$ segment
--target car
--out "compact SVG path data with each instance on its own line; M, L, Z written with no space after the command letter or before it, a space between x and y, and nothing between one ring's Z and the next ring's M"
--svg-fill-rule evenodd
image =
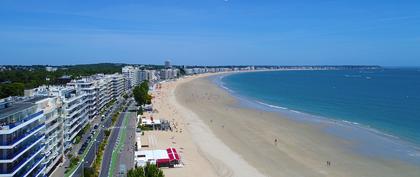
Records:
M94 127L94 129L98 129L98 124L95 124Z
M80 148L78 153L79 155L82 154L83 154L83 153L86 148L86 146L81 146L81 148Z

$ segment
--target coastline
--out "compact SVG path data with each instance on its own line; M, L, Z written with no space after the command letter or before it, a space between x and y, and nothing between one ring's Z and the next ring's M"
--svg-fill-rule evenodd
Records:
M242 158L253 167L266 176L399 176L403 174L407 176L417 176L420 172L415 166L410 166L399 161L380 161L346 151L344 147L352 146L352 142L331 136L321 131L321 127L308 123L292 121L275 113L241 107L237 106L238 100L231 95L227 91L220 88L208 78L202 76L197 79L190 79L179 84L174 93L176 97L175 103L182 113L190 111L190 114L195 114L190 121L198 118L206 126L191 124L188 128L194 135L198 129L209 128L211 133L231 150ZM203 150L207 159L213 158L220 162L225 162L217 155L209 154L212 150L206 152L207 146L199 136L192 139ZM228 176L238 176L238 170L231 167L232 172ZM324 162L331 161L332 165L328 168ZM214 164L210 163L213 169L217 169ZM274 143L275 138L278 142Z
M323 131L338 138L348 140L358 144L358 146L350 147L346 147L350 150L356 151L365 155L374 157L374 156L386 159L396 159L408 162L420 166L420 145L395 135L381 131L370 126L365 125L358 122L353 122L342 119L336 119L294 110L287 107L278 106L269 104L255 98L248 97L237 93L226 86L222 79L225 77L236 73L230 73L216 76L211 76L210 79L219 87L227 92L238 101L237 105L244 108L262 110L269 112L274 112L280 114L280 117L286 118L295 121L301 121L313 124L323 124Z

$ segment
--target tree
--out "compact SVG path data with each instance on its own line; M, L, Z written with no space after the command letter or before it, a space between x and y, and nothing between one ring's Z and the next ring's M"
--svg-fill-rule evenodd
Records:
M143 168L137 168L136 166L136 168L129 170L127 174L127 177L145 177L145 174Z
M145 168L144 169L145 173L145 177L164 177L163 171L160 169L155 165L153 165L147 164Z
M151 99L152 99L151 95L148 94L149 88L148 81L143 81L142 83L134 88L133 91L134 98L138 105L143 106L141 105L149 104L151 103Z
M4 84L0 84L0 98L4 98L10 96L23 96L24 92L24 87L26 86L22 83L8 83Z
M163 171L160 169L155 165L152 165L148 164L144 167L137 167L128 171L127 176L128 177L164 177Z

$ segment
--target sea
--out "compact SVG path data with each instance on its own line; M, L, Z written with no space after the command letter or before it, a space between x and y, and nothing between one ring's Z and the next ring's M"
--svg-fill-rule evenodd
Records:
M247 72L223 75L218 77L217 81L219 85L240 99L249 106L260 109L264 109L281 113L297 119L317 123L328 124L322 131L357 143L350 150L359 152L369 156L397 159L413 162L420 166L420 68L384 68L372 70L306 70L284 71L254 72Z

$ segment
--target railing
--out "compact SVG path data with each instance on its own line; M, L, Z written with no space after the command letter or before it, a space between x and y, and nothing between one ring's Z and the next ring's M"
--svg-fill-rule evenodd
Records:
M34 114L32 114L21 120L17 122L6 124L8 125L4 125L0 126L0 130L4 130L13 129L15 127L19 126L19 125L28 121L44 113L42 112L44 111L40 111Z
M24 138L36 131L37 131L43 127L44 125L45 124L41 124L33 128L29 131L18 137L13 139L4 141L0 141L0 146L9 146L14 144Z
M35 158L35 156L39 155L39 152L43 150L41 149L45 146L41 146L37 152L25 158L21 159L20 160L18 164L13 164L13 167L4 169L2 167L0 170L0 174L9 174L14 172L22 166L25 165L26 167L27 168L32 168L32 165L38 162L43 159L43 156L42 156ZM24 168L23 167L23 171L19 172L19 173L27 171L28 170ZM32 160L32 162L29 162L29 160ZM21 168L20 170L22 170Z
M36 177L38 176L43 172L46 167L46 165L42 165L38 168L36 168L38 169L30 173L34 174L36 175L32 175Z
M29 147L34 146L35 146L34 143L38 141L44 137L43 135L37 135L39 136L35 136L29 139L29 141L25 142L26 143L22 145L14 152L9 152L10 151L12 151L12 149L8 149L10 150L5 155L1 156L0 155L0 160L9 160L14 158L21 153L29 148ZM16 149L15 147L14 149Z

